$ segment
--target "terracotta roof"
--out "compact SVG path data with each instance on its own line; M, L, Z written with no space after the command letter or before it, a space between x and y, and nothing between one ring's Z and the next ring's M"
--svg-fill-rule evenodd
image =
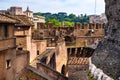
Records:
M24 10L24 14L26 12L33 12L29 10L29 8L28 6L25 12Z
M14 19L7 17L6 15L0 14L0 23L18 23L18 21Z
M16 26L33 26L34 24L30 19L30 18L24 15L7 15L8 17L19 21L19 23L17 24L14 25Z
M73 57L72 56L68 62L69 65L82 65L89 64L89 59L88 58L84 58L80 57L79 58Z
M31 13L33 12L29 10L25 10L27 11L24 11L24 13L27 12L31 12Z

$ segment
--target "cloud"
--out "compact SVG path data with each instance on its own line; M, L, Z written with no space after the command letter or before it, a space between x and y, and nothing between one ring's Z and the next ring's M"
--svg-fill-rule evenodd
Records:
M86 14L84 13L90 14L94 14L95 2L95 0L81 0L83 1L79 0L0 0L0 9L6 9L10 7L11 6L19 6L23 7L23 10L25 10L28 5L32 11L33 10L35 12L50 12L54 13L61 12L74 13L78 15L81 14ZM97 12L95 13L99 14L104 12L104 6L105 8L104 0L97 0L97 6L96 10Z

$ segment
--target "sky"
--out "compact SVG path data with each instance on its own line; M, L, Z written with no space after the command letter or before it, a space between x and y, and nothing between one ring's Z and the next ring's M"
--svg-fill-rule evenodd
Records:
M23 11L25 11L28 5L29 7L29 9L34 12L50 12L52 13L65 12L69 14L73 13L74 14L78 15L83 14L91 15L93 14L97 14L100 15L100 14L105 12L105 5L104 0L96 0L96 13L95 12L95 0L0 0L0 10L4 10L3 9L5 10L12 6L16 6L23 7Z

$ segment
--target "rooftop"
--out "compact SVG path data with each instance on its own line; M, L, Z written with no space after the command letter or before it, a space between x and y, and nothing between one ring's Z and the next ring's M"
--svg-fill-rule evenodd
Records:
M15 25L17 26L33 26L35 24L29 19L30 18L24 15L5 15L8 17L12 19L18 20L19 22L19 23Z
M13 19L5 15L1 14L0 15L0 23L18 23L18 20Z

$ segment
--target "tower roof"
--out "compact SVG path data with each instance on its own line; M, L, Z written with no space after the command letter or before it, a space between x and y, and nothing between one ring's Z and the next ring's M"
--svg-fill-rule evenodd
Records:
M23 12L33 12L29 10L29 6L28 5L26 11Z

